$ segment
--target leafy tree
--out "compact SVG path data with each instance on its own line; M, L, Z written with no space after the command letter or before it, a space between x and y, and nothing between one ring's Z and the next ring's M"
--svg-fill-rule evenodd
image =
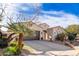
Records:
M79 33L79 25L71 25L66 28L66 29L68 32L75 33Z
M67 28L66 29L62 28L65 32L65 33L63 34L59 34L58 37L59 40L63 40L61 39L65 37L64 34L65 34L66 35L68 36L68 40L72 43L75 39L76 36L78 32L76 31L78 31L78 27L79 25L72 25Z

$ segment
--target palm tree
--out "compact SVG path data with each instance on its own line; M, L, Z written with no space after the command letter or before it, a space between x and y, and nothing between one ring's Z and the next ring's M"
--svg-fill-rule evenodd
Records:
M10 29L10 31L11 31L18 34L21 33L29 35L33 35L32 34L33 31L27 27L21 22L22 23L8 23L8 29Z
M18 43L20 48L20 44L21 45L23 40L23 36L26 34L29 35L33 35L33 31L24 25L23 22L20 21L23 20L23 18L21 18L21 16L22 14L17 17L17 21L18 20L21 22L14 23L12 20L12 18L8 17L6 13L5 12L4 10L4 12L7 17L10 21L8 24L8 27L7 28L11 30L13 32L19 34L19 40ZM38 16L39 12L39 7L37 7L36 10L35 15L28 20L35 20L36 16ZM24 19L25 20L25 17Z
M20 22L16 23L13 23L11 22L7 24L9 25L8 28L9 29L13 32L19 34L19 36L18 45L21 50L22 46L22 44L24 37L23 39L24 35L27 35L25 34L30 35L34 35L32 34L33 32L33 31L25 26L23 23L18 23Z

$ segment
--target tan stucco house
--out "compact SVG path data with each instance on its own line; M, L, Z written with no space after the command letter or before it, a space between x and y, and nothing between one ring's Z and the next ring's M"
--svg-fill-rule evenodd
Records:
M61 33L65 33L64 29L62 27L58 26L54 27L52 27L47 29L48 39L51 40L55 40L56 36Z
M41 40L46 39L46 35L45 31L49 28L49 25L45 23L37 24L31 21L27 21L29 22L24 22L23 24L30 29L36 31L35 35L36 33L36 38L37 40Z
M29 21L27 22L22 22L22 24L23 24L30 29L35 31L34 35L35 35L36 38L33 39L33 37L30 39L37 40L55 40L56 35L65 31L59 26L49 28L49 25L45 23L37 24L35 22Z
M51 40L55 40L55 39L58 33L59 34L65 32L62 27L58 26L49 28L49 25L45 23L38 24L38 25L35 23L31 21L29 22L28 23L28 27L31 29L36 31L37 33L38 38L39 36L39 40L49 40L47 41Z

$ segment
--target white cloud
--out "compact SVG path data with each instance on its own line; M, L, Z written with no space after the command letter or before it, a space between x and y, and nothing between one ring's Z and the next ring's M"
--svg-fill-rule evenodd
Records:
M63 15L63 11L42 11L42 13L48 14L59 15Z
M6 15L4 13L4 16L8 15L6 16L10 17L14 17L14 15L18 13L17 12L16 6L18 6L18 4L10 3L0 3L1 6L0 7L3 8L5 7L5 10L4 8ZM9 22L10 21L6 18L7 17L4 17L2 21L2 25L6 25L8 21Z
M41 6L43 4L39 3L27 3L27 6L31 8L36 8Z
M21 9L24 11L29 10L29 8L27 7L22 7Z
M20 3L0 3L1 6L0 7L2 7L6 5L5 11L8 16L11 17L16 17L17 13L18 14L20 13L17 11L21 10L23 11L27 11L30 10L28 11L32 10L29 8L35 8L41 6L41 4L37 3L38 4L30 3L25 3L22 7L23 2L22 4ZM6 22L10 22L6 19L5 18L2 22L2 24L6 24Z
M53 26L62 26L62 27L67 27L68 25L71 25L71 24L79 24L79 17L73 14L66 13L62 11L42 11L42 14L44 12L44 15L39 16L39 19L41 22L44 22L50 25L50 27L53 27ZM47 14L54 14L54 15L59 15L59 16L53 16L53 15L51 16ZM60 16L60 17L59 17Z
M31 11L31 10L41 6L43 4L37 3L33 4L35 3L26 3L22 4L19 4L19 7L17 7L23 11Z
M2 32L3 31L7 31L8 29L4 27L1 27Z
M79 23L78 19L79 21L79 17L73 14L67 13L61 10L62 11L46 11L42 10L39 12L43 13L43 14L39 16L39 20L42 22L44 22L50 25L51 27L56 26L60 26L67 27L68 25L75 24L79 24ZM33 8L39 7L43 5L39 3L36 4L32 3L28 3L24 5L20 3L14 4L16 3L9 3L7 4L6 13L10 16L12 16L10 15L15 16L16 13L17 15L19 10L26 11L28 11L29 9L29 11ZM1 23L5 24L7 21L8 20L5 20ZM28 15L27 12L26 14ZM29 13L29 15L30 15L30 14ZM54 16L55 15L57 16Z

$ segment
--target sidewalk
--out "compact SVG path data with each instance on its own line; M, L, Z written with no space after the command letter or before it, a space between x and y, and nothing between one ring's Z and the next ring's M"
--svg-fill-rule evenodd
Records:
M24 56L78 56L79 54L79 47L74 47L77 49L73 50L61 51L45 51L47 52L42 51L38 51L29 46L24 46L24 50L25 48L27 50L31 53L27 55L26 51L25 53L24 51Z

